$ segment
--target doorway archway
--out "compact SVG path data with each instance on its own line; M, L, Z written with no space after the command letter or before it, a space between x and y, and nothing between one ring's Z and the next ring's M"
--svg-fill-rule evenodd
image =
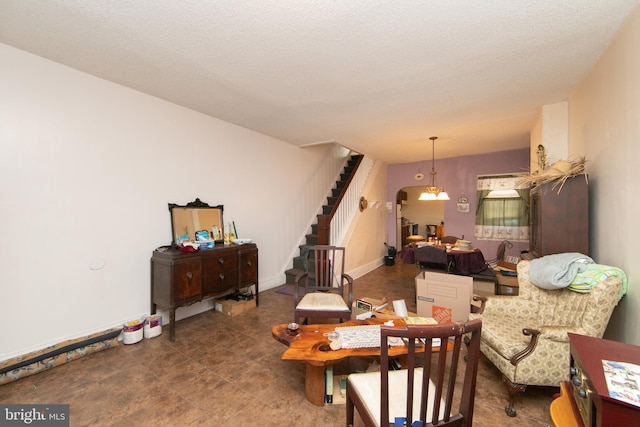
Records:
M420 195L424 190L424 186L414 186L412 187L404 187L396 194L396 225L397 247L399 251L404 247L403 236L414 234L419 234L427 237L427 225L439 225L445 221L445 208L444 201L418 201Z

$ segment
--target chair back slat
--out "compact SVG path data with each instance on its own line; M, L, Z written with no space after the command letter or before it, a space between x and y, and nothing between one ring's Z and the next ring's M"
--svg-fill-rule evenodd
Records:
M413 413L413 401L414 403L413 395L415 379L415 340L408 340L407 343L409 351L407 361L407 387L406 412L409 413Z
M313 283L309 286L310 290L329 290L338 288L342 285L341 277L344 271L345 248L341 247L337 247L325 245L318 245L310 248L310 252L313 253L313 264L315 272Z
M449 379L448 378L447 394L445 400L446 403L444 415L444 420L449 422L449 416L453 408L453 396L456 380L457 379L458 365L460 356L460 352L462 341L462 336L457 336L453 338L454 344L453 349L451 353L451 363Z
M444 384L446 364L447 350L447 343L443 340L442 340L439 347L438 354L438 366L436 375L435 388L435 394L433 397L433 409L431 415L431 419L437 419L440 412L441 401L444 389ZM446 413L445 415L445 422L447 420Z
M429 389L431 370L431 364L433 352L425 351L422 358L423 374L421 393L424 398L421 400L420 415L420 419L426 419L427 404L429 399L430 387ZM431 338L425 338L424 343L425 349L433 347L432 340Z
M381 366L380 415L381 425L385 425L389 419L389 401L390 397L388 351L390 337L401 337L407 344L407 397L405 417L408 426L413 424L414 401L420 404L419 416L423 426L471 426L478 364L481 326L481 320L473 320L439 325L411 325L404 327L381 326ZM462 350L462 341L467 335L467 357L462 386L462 392L457 394L459 401L454 400L454 394ZM422 368L422 382L418 389L414 388L417 368ZM432 348L432 339L440 338L440 345L436 348ZM414 396L414 390L419 390L420 396ZM428 415L428 402L433 402ZM434 387L428 387L431 381ZM417 339L420 345L416 346Z

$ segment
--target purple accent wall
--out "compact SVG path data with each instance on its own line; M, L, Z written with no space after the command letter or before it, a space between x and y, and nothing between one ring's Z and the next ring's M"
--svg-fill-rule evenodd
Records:
M451 200L445 202L445 235L463 236L471 241L473 246L479 248L484 254L486 259L494 259L499 241L478 240L474 237L476 201L476 190L477 176L482 175L508 173L527 173L529 169L529 148L471 156L465 156L435 160L435 168L437 175L437 183L445 188ZM419 162L387 165L387 202L391 202L393 207L390 213L387 209L387 241L389 245L395 246L396 238L396 194L401 188L419 185L428 185L431 168L431 159ZM464 194L467 198L470 205L468 213L457 213L457 199ZM507 250L507 255L519 255L520 251L528 249L528 242L514 242L514 247ZM426 177L421 181L415 181L414 176L420 170Z

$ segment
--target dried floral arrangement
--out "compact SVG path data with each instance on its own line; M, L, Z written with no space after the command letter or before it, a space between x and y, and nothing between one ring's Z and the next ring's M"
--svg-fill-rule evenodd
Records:
M585 157L578 158L580 159L567 161L563 160L556 162L541 172L536 173L523 176L518 182L519 185L524 184L532 187L550 182L554 182L552 189L558 188L558 194L568 178L583 174L586 180L588 180L585 169L586 161Z

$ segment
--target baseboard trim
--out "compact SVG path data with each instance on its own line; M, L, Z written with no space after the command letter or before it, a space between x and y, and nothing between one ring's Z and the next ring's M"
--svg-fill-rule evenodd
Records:
M116 328L106 331L97 333L84 337L73 340L68 340L43 349L10 359L4 361L0 363L0 385L17 380L85 356L92 353L116 346L118 343L118 338L123 328Z

